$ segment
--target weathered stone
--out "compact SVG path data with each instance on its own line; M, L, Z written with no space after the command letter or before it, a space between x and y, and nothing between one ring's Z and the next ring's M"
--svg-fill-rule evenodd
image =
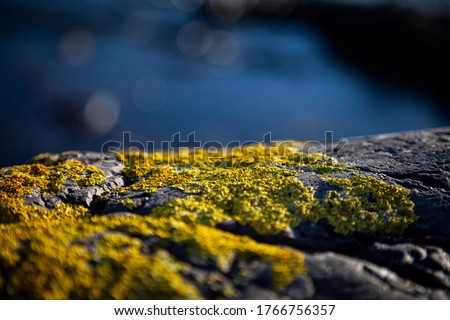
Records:
M383 265L401 276L412 280L427 287L449 289L450 287L450 259L448 254L440 248L425 246L423 247L411 244L402 244L390 245L377 243L369 249L368 260L379 265Z
M242 293L241 299L252 300L279 300L280 296L275 293L274 291L265 289L265 288L253 285L251 285L244 289Z
M314 284L316 291L314 298L319 299L405 299L428 298L432 292L412 282L400 278L388 269L360 260L332 253L325 253L323 254L315 254L307 256L306 263L309 269L309 274Z
M43 195L36 193L35 193L31 195L26 195L24 198L24 202L26 205L35 206L45 209L53 209L59 204L62 202L60 198L56 196L51 196Z
M82 205L88 208L92 211L96 211L95 207L94 200L105 192L124 186L126 182L126 179L121 172L125 166L121 162L107 157L100 153L92 152L67 151L60 154L47 154L42 158L34 159L33 162L38 163L42 163L49 166L53 163L66 161L70 159L79 161L86 165L92 165L102 170L105 174L105 181L101 184L97 186L82 186L72 181L66 181L63 188L53 197L42 195L37 193L31 197L26 195L25 200L26 204L33 204L41 207L45 209L53 209L57 203L63 202L78 205Z
M310 299L314 298L315 290L314 283L309 275L298 275L286 289L284 292L285 295L291 299L297 300Z
M156 193L147 193L139 191L132 191L120 194L111 192L105 200L99 200L98 203L102 214L108 214L123 211L129 211L139 215L149 215L154 208L165 205L173 199L186 197L185 193L179 190L171 188L160 188Z
M450 182L449 178L450 158L450 129L443 128L433 130L376 136L350 140L339 152L339 156L344 162L387 182L393 182L410 190L412 199L415 205L415 213L421 218L408 230L407 235L415 238L420 241L440 246L444 245L448 251L450 247ZM333 150L329 150L330 154L336 154Z

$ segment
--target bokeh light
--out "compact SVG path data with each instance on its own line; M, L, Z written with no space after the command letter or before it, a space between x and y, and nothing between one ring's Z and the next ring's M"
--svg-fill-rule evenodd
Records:
M94 133L100 135L106 134L108 132L115 126L119 118L120 112L120 103L117 96L113 92L107 91L100 91L94 93L89 99L84 108L83 115L84 122L89 130Z
M213 35L210 29L206 24L199 22L190 22L185 25L181 28L177 34L176 40L177 46L180 51L187 56L192 57L198 57L204 55L211 47L213 43Z
M232 33L224 30L218 30L213 32L212 37L213 41L211 47L207 53L205 57L207 61L215 65L219 65L220 66L232 64L238 57L240 52L239 47L237 41Z
M91 59L95 51L95 38L93 34L87 30L81 29L70 31L64 35L60 42L59 47L61 55L63 59L68 65L75 66L80 66L88 63Z

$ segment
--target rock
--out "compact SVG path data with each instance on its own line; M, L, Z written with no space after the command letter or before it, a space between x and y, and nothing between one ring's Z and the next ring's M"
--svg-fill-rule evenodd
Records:
M149 193L137 191L131 191L124 193L110 193L106 199L99 200L97 204L102 214L109 214L127 210L139 215L149 215L152 210L156 207L162 206L174 199L179 198L183 198L187 196L185 193L180 190L169 188L160 188L156 193Z
M401 279L394 273L385 268L380 267L370 263L333 253L326 253L322 254L315 254L307 256L306 263L309 269L309 275L313 281L316 292L314 298L319 299L403 299L426 298L430 297L430 292L424 288L411 282Z
M85 152L69 151L64 152L59 155L55 154L46 154L43 158L37 157L31 162L38 163L45 163L48 165L59 161L63 162L69 160L75 160L79 161L85 165L91 165L100 169L105 173L105 181L99 185L95 186L82 186L72 181L66 181L64 187L56 194L55 198L37 194L33 199L27 197L26 203L33 203L47 209L53 209L59 200L68 203L76 205L82 205L88 208L92 211L96 211L95 207L94 200L105 192L121 187L125 185L126 179L121 172L124 167L122 163L117 160L111 159L99 153L93 152ZM51 162L47 161L51 158ZM52 198L54 199L49 201Z
M316 291L314 284L310 276L304 274L300 275L293 280L289 286L285 289L284 294L291 299L298 300L306 300L313 299Z
M450 288L450 259L448 253L439 248L428 246L423 247L409 243L403 244L390 245L379 243L375 243L369 250L367 259L372 262L386 267L400 275L426 287L448 289Z
M361 139L351 139L339 152L339 156L345 163L352 165L369 174L374 175L387 182L393 182L410 190L412 199L415 205L415 213L421 218L408 230L407 235L415 238L426 243L441 245L450 250L450 183L448 171L450 167L450 153L449 142L450 132L448 128L432 130L373 136ZM333 150L328 150L329 154L333 154Z
M342 162L323 167L322 156L311 157L303 173L285 165L279 179L289 176L286 184L279 184L280 191L274 188L276 180L266 185L247 168L236 171L245 178L230 175L218 180L209 170L202 176L183 171L157 170L132 179L121 173L125 166L117 160L108 159L98 153L73 151L36 157L33 162L46 165L26 172L24 181L33 181L37 187L23 190L20 183L8 180L15 168L4 171L0 176L0 195L10 200L0 202L0 238L5 244L0 256L0 298L88 298L89 287L77 277L93 277L89 270L108 268L119 270L114 277L104 277L105 286L116 285L123 289L114 293L98 291L98 298L163 298L252 299L450 299L450 187L448 171L450 167L450 128L438 129L350 139L340 151L328 146L326 153ZM392 186L410 194L418 220L410 224L403 233L360 230L341 233L326 215L316 221L305 219L274 232L264 232L271 229L257 228L237 215L241 212L257 215L260 200L269 211L274 207L287 218L302 205L309 207L306 216L321 206L325 212L330 209L323 202L333 194L342 196L347 185L335 185L332 179L344 179L349 184L355 176L386 188ZM37 286L15 273L26 267L32 279L49 281L50 288L59 288L48 272L66 263L70 264L57 275L64 276L67 270L78 270L76 275L67 274L76 291L41 291ZM368 201L369 208L378 201L373 191L363 191L358 196ZM46 185L46 179L64 176L59 191ZM294 206L298 187L313 198ZM56 259L48 266L27 260L30 253L43 259ZM49 212L54 213L41 222L46 223L45 227L27 222ZM207 187L218 193L229 208L213 201ZM16 210L24 210L23 215L12 221L5 218ZM171 211L159 211L175 203L176 217L167 216ZM64 173L71 168L57 165L73 160L74 172ZM42 169L46 176L41 182L33 174ZM58 260L53 250L63 250L65 259ZM94 167L104 172L104 177L89 176L95 173ZM158 291L149 291L151 281L157 281ZM258 186L246 185L241 181L257 181ZM246 198L238 197L253 190L257 191ZM146 190L136 190L136 186L143 182ZM161 275L158 270L169 272L170 278ZM200 183L202 178L208 180L206 187ZM278 223L273 217L265 223ZM151 193L154 182L159 186ZM21 262L19 269L15 255ZM269 171L256 171L264 175ZM158 210L159 216L151 216ZM51 219L59 221L53 225Z
M242 299L251 300L278 300L281 298L277 294L270 290L265 289L258 286L251 285L244 290L242 295Z
M53 209L59 204L62 202L60 198L56 196L52 196L42 195L37 193L33 193L35 194L25 196L24 201L26 205L35 206L45 209Z

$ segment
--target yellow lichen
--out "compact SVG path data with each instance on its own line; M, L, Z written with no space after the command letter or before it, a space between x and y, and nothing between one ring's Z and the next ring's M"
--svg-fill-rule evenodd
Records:
M0 223L13 223L23 221L28 221L38 219L46 220L61 219L67 219L72 220L87 215L87 209L81 206L77 206L61 203L57 205L54 209L48 210L24 204L24 196L36 193L43 195L54 195L63 188L65 182L69 180L74 182L81 186L87 186L96 185L102 183L105 179L103 171L93 166L87 166L76 160L68 160L66 161L47 166L39 163L27 165L22 165L6 168L0 170Z
M132 210L136 208L137 208L137 206L133 201L133 200L129 198L124 198L126 199L119 199L118 202L127 208L127 209Z
M225 220L232 220L252 227L261 234L275 234L306 221L327 220L336 232L344 234L355 232L401 233L416 219L409 191L362 174L326 155L301 153L298 148L302 144L277 142L269 146L258 144L223 151L187 150L181 152L122 153L117 156L125 165L123 172L131 181L129 186L110 191L115 195L133 191L156 192L163 187L175 188L187 193L188 197L175 199L163 206L153 209L149 216L91 217L86 208L56 201L55 208L48 210L25 204L24 198L32 195L55 196L69 180L81 186L98 185L105 180L103 171L75 160L61 161L59 155L39 155L32 164L0 169L0 287L0 297L14 297L44 299L183 299L202 298L201 286L210 285L212 290L231 298L239 291L232 282L222 283L221 276L226 278L237 260L245 264L260 260L270 266L273 290L282 290L299 274L306 271L303 254L295 250L259 243L245 236L239 236L215 229L215 225ZM306 187L296 176L303 171L318 172L329 176L322 181L342 189L328 191L322 199L314 198L315 190ZM207 261L216 267L206 276L202 273L191 274L190 258ZM132 211L137 207L132 199L126 197L118 201ZM334 173L343 171L351 178L330 178ZM244 268L236 277L237 281L248 276ZM172 251L174 244L184 255ZM145 242L153 236L157 241Z
M313 190L305 187L295 176L296 171L264 166L259 167L204 170L192 170L172 173L175 177L166 180L167 185L184 191L192 195L186 198L175 200L165 206L153 210L152 215L159 217L172 216L192 223L197 222L210 225L214 225L224 220L233 220L245 225L249 225L262 234L270 233L274 234L299 224L303 214L313 209L316 204ZM131 189L140 189L153 188L161 185L160 176L151 176L132 185Z
M324 180L330 184L342 187L342 191L329 191L321 203L319 210L314 211L307 217L312 221L316 222L321 219L326 219L334 228L336 232L346 234L357 232L397 233L401 233L418 218L414 214L414 204L410 199L410 192L404 189L394 185L390 185L382 181L369 176L356 175L349 179L335 178L331 178Z
M121 191L138 190L152 193L163 187L179 188L192 196L183 199L175 200L164 207L155 209L152 214L159 217L172 216L187 221L213 225L226 219L230 219L254 227L259 233L276 233L299 224L303 214L311 210L317 205L312 189L304 187L302 183L294 177L303 168L322 172L349 169L334 159L322 154L309 154L300 152L296 142L278 142L271 145L256 144L227 150L208 151L201 149L149 154L136 152L118 154L119 159L127 166L123 172L130 178L138 181ZM297 170L284 169L285 167L294 168Z
M45 223L41 222L25 225L14 225L0 234L2 249L0 253L0 264L6 275L4 279L8 295L40 299L75 299L79 298L104 299L134 299L138 298L155 299L191 299L202 298L194 282L187 279L188 266L169 253L164 242L154 248L152 254L143 254L143 241L144 237L154 236L172 241L187 248L191 255L209 259L223 272L227 270L234 259L262 259L271 265L274 280L273 285L278 290L289 284L296 275L306 271L303 261L304 255L296 251L258 243L244 236L238 236L201 225L192 226L172 219L157 219L149 217L100 217L87 220L82 219L74 223L60 222Z
M41 164L22 165L1 169L0 174L0 192L5 193L10 196L19 196L32 193L36 188L43 194L54 194L62 188L66 180L70 180L82 186L87 186L100 184L105 180L103 171L93 166L83 164L79 161L71 159L54 165L48 166Z
M8 224L9 223L26 222L34 220L52 221L53 220L71 220L73 221L81 217L84 217L88 215L88 209L82 206L62 203L60 203L54 208L50 210L37 207L25 204L23 199L10 197L8 198L0 199L0 223Z
M274 167L295 167L300 169L304 167L310 170L329 173L338 170L347 170L348 167L331 157L318 153L309 153L301 152L298 147L299 142L275 142L271 145L256 144L226 149L222 149L210 151L202 149L182 150L178 151L149 153L139 152L119 153L117 156L120 161L124 163L126 167L123 171L126 176L133 179L145 176L158 168L172 168L176 169L185 168L197 168L201 169L222 168L253 167L260 165L266 165Z
M126 167L130 176L138 177L134 183L121 191L138 190L152 193L163 187L177 188L189 194L186 198L174 200L162 207L154 209L151 214L156 217L172 217L190 223L200 223L213 226L224 220L233 220L244 225L249 225L262 234L275 234L308 220L315 222L324 219L331 223L337 233L347 234L357 232L402 233L415 220L413 204L409 199L409 191L383 182L374 178L356 175L351 180L331 178L324 180L331 184L344 184L344 192L329 191L323 200L315 200L313 189L307 188L295 177L302 169L330 174L335 171L357 171L321 154L302 154L293 146L280 144L276 147L265 147L261 145L249 146L233 150L230 154L224 153L222 159L218 168L206 161L205 150L183 153L183 157L190 161L182 162L174 155L160 153L156 156L147 154L126 154L120 155L134 166L144 163L139 171L134 167ZM242 167L242 161L251 155L257 165ZM370 201L370 195L374 195L375 201ZM223 163L230 165L224 168Z

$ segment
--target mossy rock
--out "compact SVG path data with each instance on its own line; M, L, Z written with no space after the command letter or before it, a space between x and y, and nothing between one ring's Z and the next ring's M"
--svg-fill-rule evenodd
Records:
M234 235L215 228L223 221L232 221L250 228L262 236L275 236L305 223L326 223L335 234L350 235L354 233L402 234L416 219L409 191L394 184L390 184L366 174L331 157L321 154L305 154L299 151L302 143L284 142L271 145L252 145L221 153L195 150L179 153L120 153L115 161L124 164L122 173L116 173L128 183L120 186L109 183L111 179L100 166L94 166L70 158L47 154L38 156L32 164L2 169L0 173L0 241L3 250L0 255L0 298L70 299L119 299L240 298L249 286L257 285L272 291L279 297L283 297L294 280L308 272L303 253L295 248L257 242L244 235ZM143 211L129 194L138 193L144 197L157 196L161 190L178 190L184 197L173 197ZM96 187L95 206L89 207L68 201L61 193ZM323 197L318 197L316 188L304 185L299 177L302 173L315 174L330 188ZM29 205L27 197L56 197L59 202L50 207ZM102 204L113 196L124 212L111 214ZM251 271L256 262L258 272Z

